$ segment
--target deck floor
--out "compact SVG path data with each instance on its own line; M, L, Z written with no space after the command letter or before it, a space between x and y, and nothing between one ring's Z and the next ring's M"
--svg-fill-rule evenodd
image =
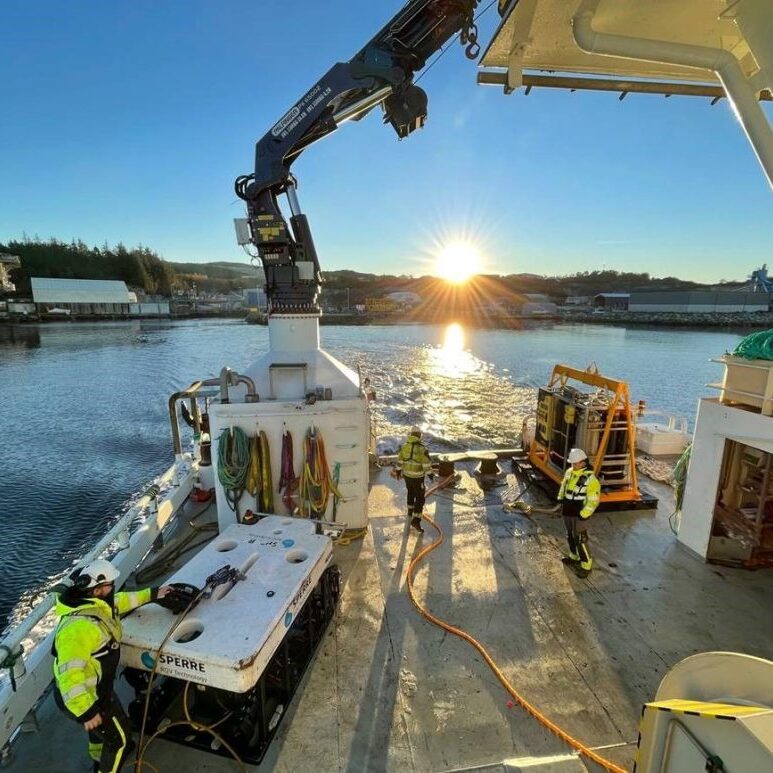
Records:
M559 561L565 548L561 518L505 512L501 505L503 487L482 491L475 478L463 471L460 484L429 499L427 511L444 529L447 542L427 558L417 575L416 590L433 613L467 630L487 647L517 690L588 746L605 748L605 755L628 768L632 764L642 703L651 698L667 669L683 658L699 651L732 650L773 659L773 571L750 572L708 565L679 547L667 521L674 504L669 488L651 482L646 486L662 499L657 512L594 514L590 533L595 565L591 578L583 581ZM429 526L423 538L408 530L403 511L404 488L382 471L376 476L370 492L370 531L363 540L335 550L345 583L340 610L302 684L260 769L267 771L444 771L495 763L512 757L565 753L567 748L521 709L508 707L508 697L482 659L468 644L425 621L412 607L404 585L407 563L435 534ZM84 736L63 720L48 701L39 712L42 731L20 740L10 770L89 771ZM235 771L234 763L159 741L146 758L161 771Z

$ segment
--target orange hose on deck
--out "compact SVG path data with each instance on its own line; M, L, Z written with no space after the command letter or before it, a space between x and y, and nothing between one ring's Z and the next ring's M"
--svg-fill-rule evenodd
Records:
M409 595L412 602L421 615L432 623L466 641L479 652L509 695L530 714L546 727L583 756L597 764L610 773L627 773L624 769L596 753L553 722L518 693L502 672L483 645L468 633L438 618L431 613L418 601L413 587L415 571L420 561L444 542L444 534L440 526L423 513L422 519L432 525L438 534L438 538L419 552L411 561L408 567L406 578Z

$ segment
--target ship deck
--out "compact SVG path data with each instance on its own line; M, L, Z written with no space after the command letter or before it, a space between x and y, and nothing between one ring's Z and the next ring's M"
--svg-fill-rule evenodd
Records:
M647 481L646 487L660 498L658 510L594 514L590 534L595 563L592 575L583 581L560 562L564 547L562 520L553 516L505 511L502 506L503 485L483 490L477 479L462 467L459 483L430 497L426 511L444 529L446 542L425 559L415 578L418 597L436 615L468 631L487 647L510 681L528 699L577 738L628 769L633 764L641 705L652 697L666 670L683 658L699 651L731 650L773 659L773 571L751 572L706 564L679 546L668 524L674 501L669 487ZM405 587L407 564L435 535L430 525L422 537L410 530L403 512L404 487L382 470L374 474L370 494L370 527L365 539L334 549L344 579L340 609L315 656L259 771L446 771L495 764L511 758L568 753L567 747L522 710L508 705L509 697L479 655L468 644L423 619L412 606ZM49 697L38 710L39 729L17 742L9 771L90 771L84 735L58 713ZM158 740L145 757L158 770L220 771L237 769L234 762Z

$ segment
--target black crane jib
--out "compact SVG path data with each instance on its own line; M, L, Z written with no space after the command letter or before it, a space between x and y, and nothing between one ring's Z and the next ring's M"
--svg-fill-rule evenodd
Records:
M476 58L479 50L474 15L478 0L411 0L350 61L336 64L284 114L256 144L254 174L237 177L235 188L237 195L246 202L248 231L240 236L240 243L254 245L263 264L270 313L317 313L320 281L320 267L307 219L300 209L290 165L306 147L334 131L346 120L358 120L379 103L384 107L384 123L390 123L400 139L423 126L427 115L427 98L425 92L413 83L414 74L424 68L429 57L458 32L470 58ZM278 196L287 195L290 210L289 227L279 207Z

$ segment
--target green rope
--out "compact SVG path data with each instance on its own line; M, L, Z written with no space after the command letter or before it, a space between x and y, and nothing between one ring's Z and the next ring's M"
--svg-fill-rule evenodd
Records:
M341 466L340 462L335 462L333 471L334 491L334 496L332 514L332 521L336 523L337 511L337 507L340 496L338 492L338 488L340 477L340 470Z
M674 467L672 475L673 482L673 486L675 490L675 509L669 518L669 523L675 535L678 531L676 521L681 513L685 487L692 447L691 443L685 449Z
M225 491L227 500L230 507L236 514L238 520L238 503L245 489L250 460L250 442L245 432L236 426L222 432L218 439L218 479Z
M741 340L732 353L733 355L749 359L756 359L773 360L773 328L748 335Z

